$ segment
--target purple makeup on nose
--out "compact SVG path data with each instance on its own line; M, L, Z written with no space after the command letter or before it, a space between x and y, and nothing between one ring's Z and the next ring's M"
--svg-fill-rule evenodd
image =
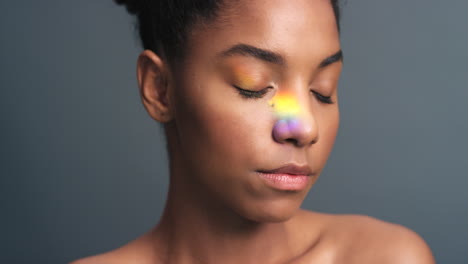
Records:
M297 131L300 127L300 121L296 118L292 118L287 121L288 123L288 127L290 132L293 133Z
M277 121L273 128L273 134L274 138L278 140L280 139L284 139L292 137L296 134L297 134L300 129L301 125L299 120L295 118L292 118L288 119L281 119Z
M287 120L279 119L274 126L273 130L273 134L274 138L278 139L280 138L289 137L290 131L289 126Z

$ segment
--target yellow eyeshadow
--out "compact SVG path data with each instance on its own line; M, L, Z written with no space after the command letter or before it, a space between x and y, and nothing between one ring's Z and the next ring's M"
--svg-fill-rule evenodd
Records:
M255 86L257 84L259 76L256 76L256 74L252 74L246 69L242 67L236 67L234 70L235 78L238 83L239 86L245 88L251 88Z
M254 81L251 77L244 75L240 75L238 78L240 87L244 87L249 88L255 86L255 79Z

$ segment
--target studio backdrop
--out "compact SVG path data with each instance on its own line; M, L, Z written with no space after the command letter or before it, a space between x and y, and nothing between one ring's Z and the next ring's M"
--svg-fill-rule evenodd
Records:
M0 122L0 183L1 227L0 263L62 263L115 248L145 232L157 222L163 208L168 184L167 157L161 127L147 115L140 101L136 81L136 58L141 50L131 17L112 1L21 0L0 2ZM343 4L342 43L344 66L339 88L341 123L335 147L325 169L303 204L303 208L331 213L364 214L409 227L421 235L432 248L438 263L466 264L468 244L468 175L467 171L468 129L468 34L466 18L468 2L460 0L392 0L348 0Z

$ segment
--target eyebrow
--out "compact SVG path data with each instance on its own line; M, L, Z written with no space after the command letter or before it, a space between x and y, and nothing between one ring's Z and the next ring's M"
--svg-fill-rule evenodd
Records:
M220 53L222 57L227 57L235 55L239 55L253 57L260 60L270 63L276 64L282 66L286 64L285 58L281 55L275 52L268 50L259 48L251 45L245 44L237 44L226 50ZM343 53L341 49L339 51L332 55L324 59L319 65L320 69L324 68L336 62L343 60Z
M343 54L342 50L339 50L339 51L323 60L319 65L320 70L321 69L326 67L329 65L339 61L343 61Z
M233 46L220 54L225 57L236 55L248 56L256 58L263 61L275 64L281 65L285 65L285 59L280 54L253 46L245 44L238 44Z

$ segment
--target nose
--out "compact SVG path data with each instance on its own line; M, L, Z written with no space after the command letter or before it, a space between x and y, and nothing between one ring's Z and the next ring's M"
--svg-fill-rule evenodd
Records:
M307 145L316 143L318 140L318 128L316 120L313 114L309 113L301 113L300 115L296 115L291 117L287 117L279 118L274 125L272 133L274 140L279 143L290 143L297 147L302 147Z

